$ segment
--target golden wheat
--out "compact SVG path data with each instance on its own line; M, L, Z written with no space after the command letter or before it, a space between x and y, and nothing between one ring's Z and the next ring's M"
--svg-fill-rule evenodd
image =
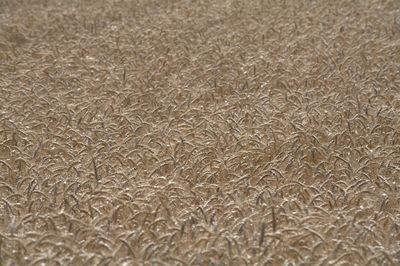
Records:
M393 0L317 0L264 0L256 1L222 0L215 1L95 0L0 0L0 265L340 265L400 265L400 119L400 2Z

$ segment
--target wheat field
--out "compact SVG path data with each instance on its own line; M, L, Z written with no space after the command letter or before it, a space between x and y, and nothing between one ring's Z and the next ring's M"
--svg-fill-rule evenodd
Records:
M185 0L0 0L0 265L367 265L400 265L400 1L394 0Z

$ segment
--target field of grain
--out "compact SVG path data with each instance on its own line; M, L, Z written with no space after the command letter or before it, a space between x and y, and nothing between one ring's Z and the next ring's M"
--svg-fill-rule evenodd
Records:
M196 0L0 0L0 265L379 265L400 265L400 1L394 0Z

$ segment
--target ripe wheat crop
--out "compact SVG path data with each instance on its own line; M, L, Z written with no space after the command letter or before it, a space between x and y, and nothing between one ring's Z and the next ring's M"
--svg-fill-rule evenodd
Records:
M392 0L214 0L70 0L0 0L0 265L400 265L400 1Z

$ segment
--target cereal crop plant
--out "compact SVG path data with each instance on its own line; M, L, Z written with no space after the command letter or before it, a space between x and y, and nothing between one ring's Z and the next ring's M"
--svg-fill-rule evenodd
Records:
M0 265L400 265L400 68L400 2L395 0L263 0L251 1L229 0L167 0L163 1L147 0L0 0Z

